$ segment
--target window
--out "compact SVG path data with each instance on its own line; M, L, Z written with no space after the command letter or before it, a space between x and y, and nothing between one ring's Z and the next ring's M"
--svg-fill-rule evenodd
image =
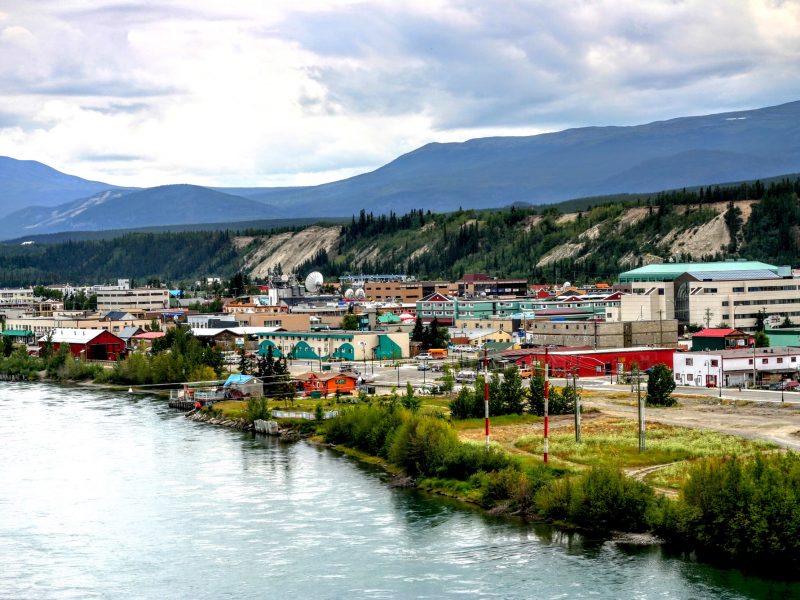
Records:
M686 366L693 366L693 359L691 358L686 358L686 363L685 361Z
M762 364L768 364L768 359L766 358L762 358Z
M749 365L753 365L753 359L748 359L748 363Z
M714 359L712 360L711 361L711 366L713 367L717 367L718 365L718 360Z
M777 361L778 364L782 364L783 362L783 358L778 356Z
M795 363L796 361L796 357L791 357L790 362Z

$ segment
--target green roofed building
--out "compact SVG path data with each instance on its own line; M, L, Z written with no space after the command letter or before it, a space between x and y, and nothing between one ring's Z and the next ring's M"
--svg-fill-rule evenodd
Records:
M663 263L646 265L620 274L618 281L622 284L640 282L659 282L672 281L686 273L690 273L702 279L737 278L759 279L763 278L780 277L782 268L786 272L786 267L778 267L757 261L722 261L718 262L694 263Z
M7 330L3 330L2 335L15 343L26 344L31 344L35 343L35 336L33 331L25 329L11 329Z
M774 318L800 317L800 280L793 279L790 266L776 266L757 261L734 260L699 263L664 263L648 265L619 274L619 284L631 286L631 294L622 297L621 316L623 321L677 319L682 325L694 325L706 328L734 328L749 333L754 332L757 314L761 311Z

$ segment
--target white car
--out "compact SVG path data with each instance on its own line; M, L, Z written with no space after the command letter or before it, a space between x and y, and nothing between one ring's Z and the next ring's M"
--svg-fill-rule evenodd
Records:
M421 353L416 356L416 359L421 361L428 360L432 360L433 358L431 354L427 353Z

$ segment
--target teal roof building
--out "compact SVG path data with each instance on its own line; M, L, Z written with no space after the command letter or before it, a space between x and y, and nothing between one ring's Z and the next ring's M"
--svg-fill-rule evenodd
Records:
M699 281L707 280L712 281L726 280L777 279L790 274L784 272L788 268L771 265L758 261L728 261L693 263L663 263L646 265L620 274L619 279L620 284L646 281L657 282L672 281L687 273Z

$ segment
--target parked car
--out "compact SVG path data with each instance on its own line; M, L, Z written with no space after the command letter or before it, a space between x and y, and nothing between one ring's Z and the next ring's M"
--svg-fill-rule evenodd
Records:
M460 383L469 383L474 382L477 376L476 371L465 370L459 371L456 375L456 381Z
M422 362L424 363L420 363L417 368L418 371L426 371L430 370L430 366L426 364L428 363Z
M434 395L442 393L442 388L438 385L423 385L415 390L415 394L420 395Z
M433 356L429 353L421 353L416 356L416 359L421 361L428 360L432 360Z

